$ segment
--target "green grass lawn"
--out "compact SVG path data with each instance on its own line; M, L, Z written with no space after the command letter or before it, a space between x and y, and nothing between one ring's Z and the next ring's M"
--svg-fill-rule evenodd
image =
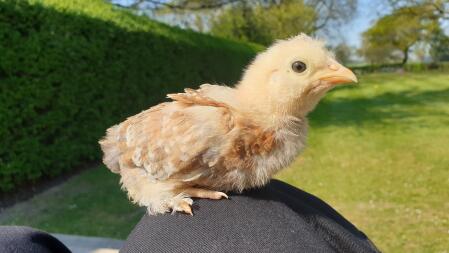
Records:
M446 252L449 248L449 150L449 73L430 72L417 74L374 74L362 76L359 86L340 88L332 91L311 115L311 129L308 149L292 165L277 177L318 196L329 203L364 232L385 252ZM0 224L17 224L34 226L51 232L70 233L125 238L144 211L129 204L124 193L119 189L117 176L100 167L80 174L62 185L4 211L0 216Z
M28 201L17 204L11 208L9 208L0 213L0 224L14 224L31 226L51 232L119 238L125 239L129 233L142 216L144 214L144 210L133 205L128 201L125 193L120 190L120 186L118 185L119 177L108 170L101 165L99 168L88 170L72 178L65 183L36 196Z

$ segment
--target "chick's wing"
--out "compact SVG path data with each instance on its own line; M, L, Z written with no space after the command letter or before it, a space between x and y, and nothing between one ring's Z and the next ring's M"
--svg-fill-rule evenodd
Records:
M233 127L233 117L230 107L223 103L207 98L199 91L187 89L185 93L167 95L175 102L164 103L131 117L108 132L114 132L115 144L118 148L118 169L144 168L154 180L163 180L174 177L186 180L199 175L206 169L216 163L222 155L226 140L226 135Z

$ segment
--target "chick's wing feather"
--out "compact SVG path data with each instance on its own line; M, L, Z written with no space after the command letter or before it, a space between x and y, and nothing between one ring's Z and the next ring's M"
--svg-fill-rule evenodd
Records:
M129 168L143 168L156 180L163 180L175 176L188 180L214 164L218 161L223 150L226 135L233 126L233 116L230 107L226 104L207 97L199 91L188 89L183 93L167 95L175 101L161 104L148 110L129 118L114 129L117 134L115 138L119 151L118 165L120 169Z

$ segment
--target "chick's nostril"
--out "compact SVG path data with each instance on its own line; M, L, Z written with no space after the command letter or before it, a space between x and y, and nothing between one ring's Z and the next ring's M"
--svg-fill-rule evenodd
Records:
M339 69L339 65L335 64L331 63L333 64L329 64L328 67L330 69L336 71Z

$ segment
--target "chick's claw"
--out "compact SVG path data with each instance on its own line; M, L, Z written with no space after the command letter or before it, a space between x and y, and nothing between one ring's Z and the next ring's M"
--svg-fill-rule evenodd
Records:
M224 198L229 199L228 195L222 192L216 192L214 193L218 196L217 200L218 199Z
M218 200L224 198L228 199L230 198L226 194L222 192L214 191L198 188L191 188L185 191L185 193L191 197L198 198L213 199Z
M177 211L182 212L183 212L192 216L193 216L192 208L191 205L192 203L183 200L179 202L178 205L173 208L173 212Z
M181 211L192 216L193 216L192 208L191 207L188 203L184 202L180 204Z

